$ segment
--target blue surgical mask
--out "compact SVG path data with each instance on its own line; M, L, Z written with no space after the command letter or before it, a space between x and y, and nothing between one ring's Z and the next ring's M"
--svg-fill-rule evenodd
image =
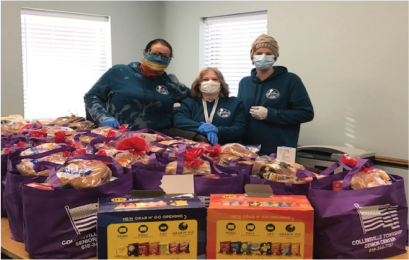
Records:
M146 53L145 55L145 59L147 59L149 61L158 63L166 65L170 65L169 64L171 60L170 58L165 59L160 57L156 57L156 56L149 54L151 53Z
M257 68L261 70L267 70L273 65L275 61L275 57L272 55L266 55L262 54L264 55L255 55L253 59L253 63L255 66Z

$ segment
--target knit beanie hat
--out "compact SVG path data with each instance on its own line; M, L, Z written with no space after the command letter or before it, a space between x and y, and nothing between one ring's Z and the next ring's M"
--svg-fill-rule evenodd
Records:
M250 54L250 58L252 58L257 49L265 47L270 49L273 53L276 61L279 56L279 48L277 42L274 38L270 36L265 34L261 34L253 43L251 47Z

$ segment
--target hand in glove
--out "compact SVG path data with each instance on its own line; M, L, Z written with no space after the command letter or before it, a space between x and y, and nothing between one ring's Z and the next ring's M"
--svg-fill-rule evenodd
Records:
M201 133L205 133L206 131L206 133L213 132L217 134L218 132L218 131L217 127L212 124L208 123L206 123L202 122L202 123L198 129L196 130Z
M106 119L102 122L102 126L106 126L118 128L120 125L116 118L110 117L112 118L108 118Z
M268 110L268 109L262 106L252 106L250 110L250 115L251 113L252 117L258 120L263 120L267 118Z
M215 146L218 142L218 138L216 133L212 132L207 132L207 138L212 145L213 146Z

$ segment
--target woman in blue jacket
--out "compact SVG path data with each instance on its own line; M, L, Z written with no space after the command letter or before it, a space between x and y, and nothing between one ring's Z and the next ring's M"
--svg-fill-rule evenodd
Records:
M222 145L226 143L239 142L245 131L245 113L242 101L235 97L229 97L229 92L228 87L221 72L216 68L208 67L201 70L192 84L191 91L192 98L187 98L183 100L179 109L174 118L174 125L175 127L206 134L209 141L214 145L219 142Z
M278 146L297 147L301 122L302 123L310 121L314 118L314 112L312 104L306 89L301 80L296 74L289 72L285 66L272 66L279 56L278 47L277 43L274 38L268 35L262 34L253 42L250 52L250 57L255 67L251 72L251 76L244 77L239 83L238 97L243 101L246 113L247 129L243 139L244 144L261 144L260 153L265 154L275 153Z
M190 95L190 89L183 84L172 74L168 74L164 71L169 64L173 56L172 48L168 42L162 39L155 39L148 43L143 53L144 58L142 63L136 62L132 62L127 65L122 64L115 65L106 72L84 96L85 105L87 110L95 122L104 126L119 127L121 123L128 125L128 130L135 130L147 128L159 131L171 127L174 103L181 102L182 99Z

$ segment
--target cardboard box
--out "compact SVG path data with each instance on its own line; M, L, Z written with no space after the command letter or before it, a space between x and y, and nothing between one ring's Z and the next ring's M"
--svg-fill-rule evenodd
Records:
M210 205L208 209L207 240L207 259L269 259L273 258L284 259L312 259L313 237L313 209L305 196L297 195L292 196L280 195L272 195L270 185L246 185L246 194L215 194L210 196Z
M194 194L187 194L176 196L161 194L153 196L143 190L139 199L131 196L99 200L99 210L97 216L97 229L98 243L97 250L99 259L125 259L129 258L148 259L169 259L173 258L184 259L205 259L206 229L206 207Z

